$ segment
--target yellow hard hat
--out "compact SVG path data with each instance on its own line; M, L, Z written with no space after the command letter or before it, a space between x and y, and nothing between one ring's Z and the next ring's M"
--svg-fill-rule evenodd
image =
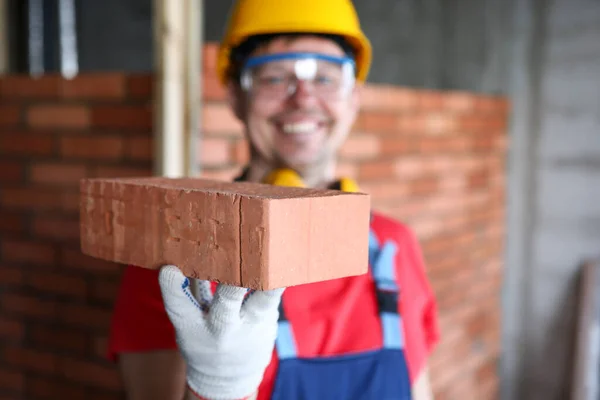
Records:
M220 45L217 62L217 73L222 84L227 83L230 64L230 54L233 48L237 46L250 36L261 34L292 33L315 33L339 35L345 38L353 48L356 54L357 80L365 81L370 67L372 55L371 44L361 29L357 14L351 0L237 0L232 10L224 37Z

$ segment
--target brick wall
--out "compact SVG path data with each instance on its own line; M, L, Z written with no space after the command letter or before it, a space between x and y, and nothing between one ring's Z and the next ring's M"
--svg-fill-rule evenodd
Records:
M27 77L7 76L0 79L0 394L9 399L30 398L117 399L121 388L116 368L103 359L108 323L121 267L84 256L78 251L78 179L89 176L145 176L151 174L151 76L117 74L85 74L69 82L53 75L34 80ZM365 91L363 110L343 151L339 172L357 178L364 190L372 193L375 207L405 221L417 232L425 253L429 275L438 299L443 340L431 361L432 384L439 399L495 397L497 390L496 364L499 352L500 290L504 225L504 167L507 108L505 100L462 93L449 93L369 86ZM247 159L242 130L225 105L222 91L214 84L214 48L208 46L205 55L205 105L202 111L203 139L199 149L205 176L227 179L236 174Z

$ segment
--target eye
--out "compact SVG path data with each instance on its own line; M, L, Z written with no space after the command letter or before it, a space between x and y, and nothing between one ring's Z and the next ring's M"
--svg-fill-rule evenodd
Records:
M271 74L267 74L269 75L264 75L259 78L259 81L261 85L278 85L283 83L285 79L283 76L279 75Z

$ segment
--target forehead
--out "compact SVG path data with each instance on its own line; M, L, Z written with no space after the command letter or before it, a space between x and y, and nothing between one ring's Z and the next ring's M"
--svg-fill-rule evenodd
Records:
M283 36L274 39L256 49L252 54L253 56L260 55L293 52L309 52L337 56L344 56L344 52L338 44L328 39L312 36L293 36L287 37Z

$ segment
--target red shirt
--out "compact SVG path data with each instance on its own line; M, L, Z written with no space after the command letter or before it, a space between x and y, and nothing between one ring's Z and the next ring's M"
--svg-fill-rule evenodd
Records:
M299 357L323 356L365 351L380 348L382 343L381 328L372 278L369 273L360 276L350 277L290 287L284 293L283 298L286 316L291 323L296 340ZM396 268L397 278L401 293L397 303L402 317L406 356L411 382L414 382L432 349L439 339L435 300L426 276L421 251L414 235L404 224L374 212L371 227L380 242L391 240L397 243ZM165 349L176 349L174 329L163 306L157 271L132 266L128 266L125 270L115 306L109 340L108 357L114 361L121 352ZM277 371L278 359L274 349L271 364L267 367L259 392L259 400L270 398Z

